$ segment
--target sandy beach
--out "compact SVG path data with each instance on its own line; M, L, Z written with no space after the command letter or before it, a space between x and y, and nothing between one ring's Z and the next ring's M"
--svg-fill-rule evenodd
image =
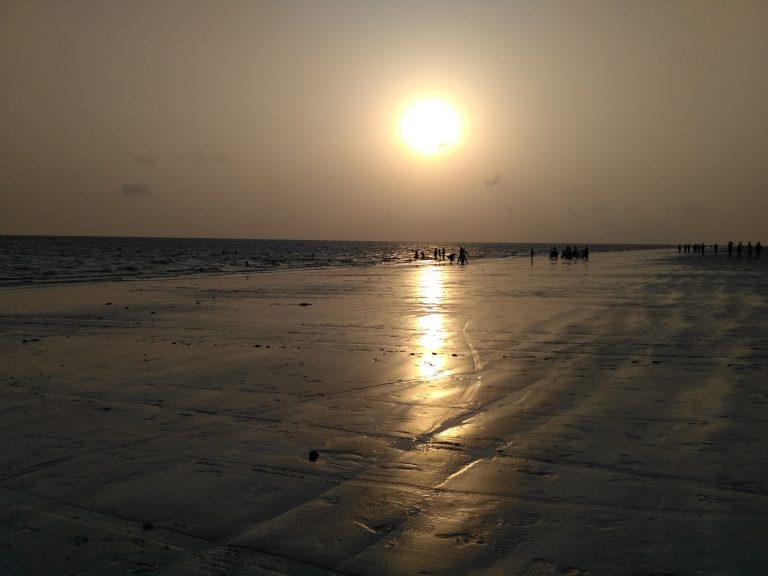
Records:
M645 251L593 254L590 262L549 262L546 257L475 261L464 267L429 261L361 268L336 268L213 277L0 289L0 574L10 575L331 575L763 575L768 569L768 311L766 262Z

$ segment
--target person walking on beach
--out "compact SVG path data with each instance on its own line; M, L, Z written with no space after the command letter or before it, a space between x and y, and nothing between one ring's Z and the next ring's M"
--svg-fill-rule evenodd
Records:
M733 242L731 241L729 241L727 247L728 245L728 258L730 259L732 258L733 246Z
M459 253L458 262L463 265L468 263L468 260L467 253L463 246L460 246Z
M755 259L759 259L762 247L760 241L758 241L755 246Z
M749 241L747 247L746 246L747 252L747 259L750 260L752 259L753 247L751 241Z
M741 259L743 248L742 242L740 241L736 247L736 249L737 259Z

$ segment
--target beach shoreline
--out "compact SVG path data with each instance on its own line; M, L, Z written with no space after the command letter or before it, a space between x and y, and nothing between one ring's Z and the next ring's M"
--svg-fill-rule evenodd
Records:
M473 260L466 266L428 261L392 266L308 269L260 273L1 289L2 377L0 572L6 574L120 574L143 571L168 575L223 573L236 574L761 574L768 561L762 543L768 530L768 398L764 285L768 275L765 264L665 251L601 253L587 261L551 262L544 257Z
M0 235L0 288L77 283L184 278L201 278L299 269L363 267L405 264L418 260L432 260L437 248L458 252L460 244L435 242L224 239L202 238L61 237ZM528 256L531 249L539 253L546 253L552 245L521 243L472 242L463 244L473 260L522 256ZM652 248L646 245L619 244L592 245L593 252Z

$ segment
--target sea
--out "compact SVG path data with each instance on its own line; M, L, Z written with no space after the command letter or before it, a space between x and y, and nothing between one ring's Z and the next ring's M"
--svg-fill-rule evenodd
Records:
M445 248L447 254L458 252L459 244L468 251L469 260L528 256L532 247L537 254L547 254L553 244L362 241L178 238L40 236L0 236L0 286L16 286L61 283L98 282L187 276L248 273L292 269L346 266L350 267L412 264L417 254L431 260L435 248ZM591 255L598 252L661 248L665 245L631 244L601 244L589 246Z

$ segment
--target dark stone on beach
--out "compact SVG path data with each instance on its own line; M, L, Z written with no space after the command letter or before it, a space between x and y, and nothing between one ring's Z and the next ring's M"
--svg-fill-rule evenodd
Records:
M298 305L300 306L310 306L311 304L312 303L303 302Z
M151 522L144 522L142 526L142 530L144 531L148 531L153 529L154 528L154 524Z
M309 453L309 459L312 463L313 462L317 461L319 457L319 452L316 450L311 450Z

